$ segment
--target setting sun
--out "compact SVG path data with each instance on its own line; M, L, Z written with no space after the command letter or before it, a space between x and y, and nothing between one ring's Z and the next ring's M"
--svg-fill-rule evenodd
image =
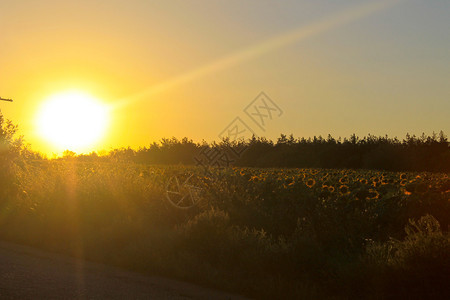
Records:
M88 94L76 91L72 91L50 96L44 103L37 116L37 129L39 134L50 143L61 150L69 149L75 151L82 151L87 147L91 146L100 140L105 133L109 119L109 112L107 106Z

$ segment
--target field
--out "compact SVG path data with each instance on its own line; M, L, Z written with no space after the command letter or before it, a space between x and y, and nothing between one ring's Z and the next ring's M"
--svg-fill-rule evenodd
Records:
M260 298L288 297L323 298L387 297L434 298L445 297L450 292L447 283L450 274L450 180L447 173L405 173L364 170L228 168L205 170L197 167L148 165L99 158L90 162L82 162L77 157L55 160L22 160L1 169L0 237L6 239L152 274L162 274ZM190 194L182 200L177 193L166 193L189 178L189 186L181 186L180 194Z

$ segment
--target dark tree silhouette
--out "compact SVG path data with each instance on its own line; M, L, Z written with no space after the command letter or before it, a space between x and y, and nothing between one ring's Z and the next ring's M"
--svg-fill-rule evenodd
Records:
M149 146L134 150L130 148L116 149L110 152L108 156L115 159L124 159L140 163L159 164L179 164L192 165L196 164L195 158L204 148L230 153L242 153L239 157L233 156L234 165L250 167L330 168L372 169L394 171L419 171L450 172L450 154L449 141L442 130L438 135L433 133L430 137L423 134L419 137L408 135L401 142L398 138L380 137L371 135L361 138L353 134L348 138L336 139L329 135L325 140L322 136L310 138L295 138L292 134L288 136L283 134L275 142L262 137L254 137L247 141L233 142L225 139L219 143L196 143L186 137L181 140L175 138L167 139L162 139L160 143L154 143Z

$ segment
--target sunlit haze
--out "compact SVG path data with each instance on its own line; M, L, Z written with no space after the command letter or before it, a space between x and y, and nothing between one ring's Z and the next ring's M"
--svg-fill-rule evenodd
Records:
M48 154L60 153L64 147L79 152L131 146L135 148L148 145L165 137L188 137L198 141L218 140L220 134L233 119L240 117L251 127L252 121L245 118L244 108L263 90L285 113L263 129L252 126L255 135L276 139L281 133L292 134L296 137L364 135L371 134L404 137L406 133L416 134L449 131L450 91L448 83L450 76L449 1L390 0L386 1L255 1L58 1L44 0L39 1L0 1L0 66L0 96L14 99L14 103L0 103L1 112L19 126L20 132L34 149ZM69 106L50 98L65 91L77 91L96 100L90 110L80 106ZM82 112L97 114L98 103L108 108L107 117L110 121L87 121ZM42 108L56 101L45 113ZM64 113L74 110L68 119Z

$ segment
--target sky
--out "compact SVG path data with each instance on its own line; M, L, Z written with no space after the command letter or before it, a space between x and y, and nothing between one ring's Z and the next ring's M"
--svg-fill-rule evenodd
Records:
M369 134L403 137L408 133L417 135L443 131L450 134L450 0L361 1L351 0L284 1L250 0L203 0L153 1L149 0L101 1L0 0L0 97L15 99L13 103L0 102L0 108L5 117L19 125L19 132L33 149L46 153L54 153L62 150L45 140L39 132L36 119L41 108L53 95L69 90L77 90L92 96L111 108L108 128L98 140L75 151L81 152L130 146L136 148L170 137L210 141L218 139L236 117L258 136L275 139L282 133L303 137L321 136L347 137L353 133L362 136ZM262 129L245 111L263 91L279 109Z

